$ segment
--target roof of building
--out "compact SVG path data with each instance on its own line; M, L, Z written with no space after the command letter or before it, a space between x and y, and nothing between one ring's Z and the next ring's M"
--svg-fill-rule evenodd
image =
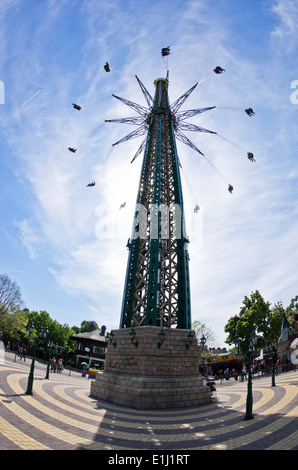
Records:
M94 331L81 333L74 335L71 336L71 339L76 340L85 340L101 342L106 342L106 337L101 335L101 330L92 330Z

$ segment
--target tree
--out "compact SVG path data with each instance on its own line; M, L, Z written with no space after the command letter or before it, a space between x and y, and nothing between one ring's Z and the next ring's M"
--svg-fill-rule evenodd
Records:
M50 316L46 311L37 312L33 311L29 313L28 321L28 325L33 322L34 328L33 336L36 336L38 329L43 328L48 328L48 333L47 340L57 344L60 346L65 347L69 346L69 339L71 335L75 334L74 330L66 324L62 325L57 320L53 320Z
M71 327L71 329L74 333L72 334L79 334L80 332L80 328L79 327L74 325L74 326Z
M199 321L194 321L192 324L192 329L196 332L196 336L199 342L201 337L204 335L206 339L206 344L208 343L209 346L216 341L216 336L211 328L207 326Z
M27 327L28 323L28 318L29 312L28 308L23 310L19 310L12 314L7 316L3 319L2 326L2 330L3 340L6 345L9 340L11 344L17 344L28 345L28 336L29 336Z
M81 333L87 332L95 330L100 329L95 321L86 321L86 320L81 322L80 330L80 334Z
M11 281L7 274L2 274L0 277L0 327L3 323L3 320L9 315L11 315L17 312L22 304L23 304L21 296L21 292L19 287L15 281Z
M265 340L265 344L271 346L275 346L280 336L281 331L281 327L283 319L283 315L285 314L285 311L281 302L277 302L270 311L268 326L268 330L264 332Z
M285 312L286 316L294 330L295 332L295 326L298 330L298 295L291 300L290 304L285 310Z
M229 334L228 338L225 340L229 344L236 344L237 340L240 340L240 348L243 353L247 352L249 348L250 337L256 330L258 334L264 334L259 339L258 345L261 346L266 343L266 336L268 340L268 335L270 331L270 324L272 320L272 317L270 309L270 303L265 301L257 289L249 298L245 296L239 315L232 316L225 327L225 332Z

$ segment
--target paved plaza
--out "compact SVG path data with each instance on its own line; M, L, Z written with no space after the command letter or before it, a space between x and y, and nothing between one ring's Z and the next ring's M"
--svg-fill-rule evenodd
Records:
M0 364L0 450L85 450L136 451L141 450L170 452L179 451L214 450L298 450L298 372L287 372L276 376L276 386L272 388L270 375L253 380L253 407L254 419L244 421L248 382L239 382L234 379L217 384L211 403L203 406L170 410L147 411L130 409L102 401L90 396L90 380L77 372L65 370L61 373L50 373L50 379L45 379L46 365L36 362L32 395L25 395L31 361L28 357L25 362L11 353L5 353L4 361Z

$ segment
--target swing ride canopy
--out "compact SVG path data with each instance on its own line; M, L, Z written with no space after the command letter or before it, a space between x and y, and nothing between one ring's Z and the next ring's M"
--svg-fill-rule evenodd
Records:
M189 241L186 237L182 189L180 175L180 163L176 146L176 138L200 154L219 173L210 161L182 131L200 132L219 135L217 133L186 121L186 119L215 108L216 106L179 111L181 107L200 82L197 83L170 105L168 96L169 72L166 77L154 80L155 90L154 99L136 75L136 78L146 101L147 107L140 105L116 95L112 95L135 111L139 116L108 120L104 122L137 125L136 129L118 141L113 146L141 136L145 136L131 162L132 162L144 151L131 237L126 245L129 251L120 322L120 328L148 325L166 327L175 327L183 329L191 329L191 312L188 245ZM169 47L162 50L163 60L170 54ZM218 75L226 70L218 66L212 71ZM233 193L233 187L221 173L220 175L228 184L229 193ZM250 107L244 111L251 117L255 114ZM253 155L250 151L247 155L250 161L255 161ZM104 66L106 73L112 70L108 63ZM81 106L72 103L75 109L80 110ZM93 131L97 132L104 125L102 124ZM194 212L200 209L197 205ZM77 151L70 147L69 151Z

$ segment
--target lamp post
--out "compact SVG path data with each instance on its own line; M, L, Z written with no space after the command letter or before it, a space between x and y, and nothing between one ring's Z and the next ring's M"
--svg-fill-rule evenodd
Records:
M134 331L133 325L129 334L131 341L131 343L135 345L135 347L138 347L138 341L135 341L134 343L134 341L136 334L135 329Z
M162 327L160 332L159 335L160 341L158 343L158 348L160 349L164 341L166 335L163 329L163 327Z
M256 349L257 341L257 336L255 332L251 334L250 339L248 355L248 388L247 392L246 409L245 420L249 420L253 419L252 409L253 405L252 384L251 363L251 358Z
M207 340L205 336L204 337L204 333L201 337L199 347L200 345L200 350L201 352L204 348ZM205 365L206 361L205 359L203 369L203 374L201 375L205 375Z
M271 385L272 387L276 386L275 379L275 371L276 367L277 347L277 343L276 345L272 345L272 381Z
M36 353L37 351L37 346L39 342L40 341L46 338L48 334L48 330L46 327L42 327L38 329L37 334L38 335L35 339L35 343L33 355L28 379L27 388L25 394L29 395L33 395L33 390L32 392L33 386L34 370ZM29 332L32 333L34 329L34 327L33 323L29 323Z
M49 341L47 347L48 345L49 351L50 349L49 354L49 356L48 361L46 374L45 379L49 379L49 372L51 359L51 355L50 353L52 352L53 348L55 345L52 341Z
M193 335L191 331L190 331L187 337L188 341L188 343L186 345L186 349L189 349L192 343L193 339Z
M205 334L203 334L200 340L200 348L203 349L206 343L206 341L207 341L205 336L203 335Z
M242 370L242 362L240 362L241 356L240 351L240 347L241 341L239 337L237 335L234 341L237 348L237 355L236 353L237 360L241 365L241 372ZM238 379L237 370L235 377L237 381ZM243 374L241 374L241 381L243 381Z

